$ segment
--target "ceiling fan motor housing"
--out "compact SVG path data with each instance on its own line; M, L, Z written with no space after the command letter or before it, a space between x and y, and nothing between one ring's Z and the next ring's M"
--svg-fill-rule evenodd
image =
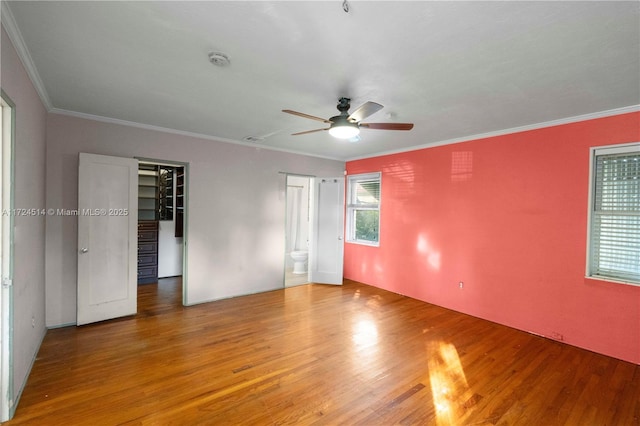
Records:
M338 103L337 108L341 113L343 115L347 115L347 113L350 108L350 98L342 97L341 96Z
M338 115L330 118L329 120L332 124L332 126L351 126L358 127L358 123L349 119L347 115L341 114L343 115Z

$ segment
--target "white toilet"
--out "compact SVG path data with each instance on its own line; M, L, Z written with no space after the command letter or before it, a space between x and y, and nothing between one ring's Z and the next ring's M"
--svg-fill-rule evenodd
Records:
M289 254L294 261L293 274L307 274L307 267L308 251L293 251Z

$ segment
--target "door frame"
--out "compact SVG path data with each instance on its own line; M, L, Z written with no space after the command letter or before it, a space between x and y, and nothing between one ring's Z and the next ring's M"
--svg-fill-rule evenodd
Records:
M178 161L157 159L145 157L134 157L139 161L137 162L163 166L176 167L184 167L184 192L183 235L183 252L182 261L183 265L182 272L182 302L183 306L187 306L188 273L188 240L189 208L189 174L190 163Z
M0 290L0 423L13 417L16 407L14 399L13 366L13 289L14 259L14 216L11 212L14 206L15 185L14 181L15 157L15 130L16 118L15 105L4 91L0 89L0 98L2 118L1 153L0 171L2 220L0 234L2 257L0 268L1 285ZM4 210L8 210L9 214L5 215Z

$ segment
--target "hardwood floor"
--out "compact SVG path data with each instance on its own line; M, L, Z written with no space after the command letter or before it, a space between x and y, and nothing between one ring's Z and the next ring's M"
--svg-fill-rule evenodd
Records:
M47 333L20 402L15 418L6 425L274 425L278 424L361 425L639 425L640 413L640 366L603 356L347 280L344 286L306 285L190 307L180 307L180 281L175 280L140 287L138 316L86 326L55 329Z

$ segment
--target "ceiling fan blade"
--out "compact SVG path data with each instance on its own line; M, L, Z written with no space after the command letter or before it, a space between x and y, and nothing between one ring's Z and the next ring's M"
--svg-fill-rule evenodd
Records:
M373 114L383 108L382 105L374 102L368 101L355 110L348 118L351 121L359 122L365 118Z
M294 133L292 134L293 136L298 135L300 135L312 133L316 132L329 130L329 128L325 128L321 129L317 129L306 131Z
M389 130L410 130L414 127L414 123L360 123L358 126L372 129Z
M291 110L285 109L287 110L282 110L282 112L310 119L323 122L326 123L330 123L330 121L329 120L318 117L303 113Z

